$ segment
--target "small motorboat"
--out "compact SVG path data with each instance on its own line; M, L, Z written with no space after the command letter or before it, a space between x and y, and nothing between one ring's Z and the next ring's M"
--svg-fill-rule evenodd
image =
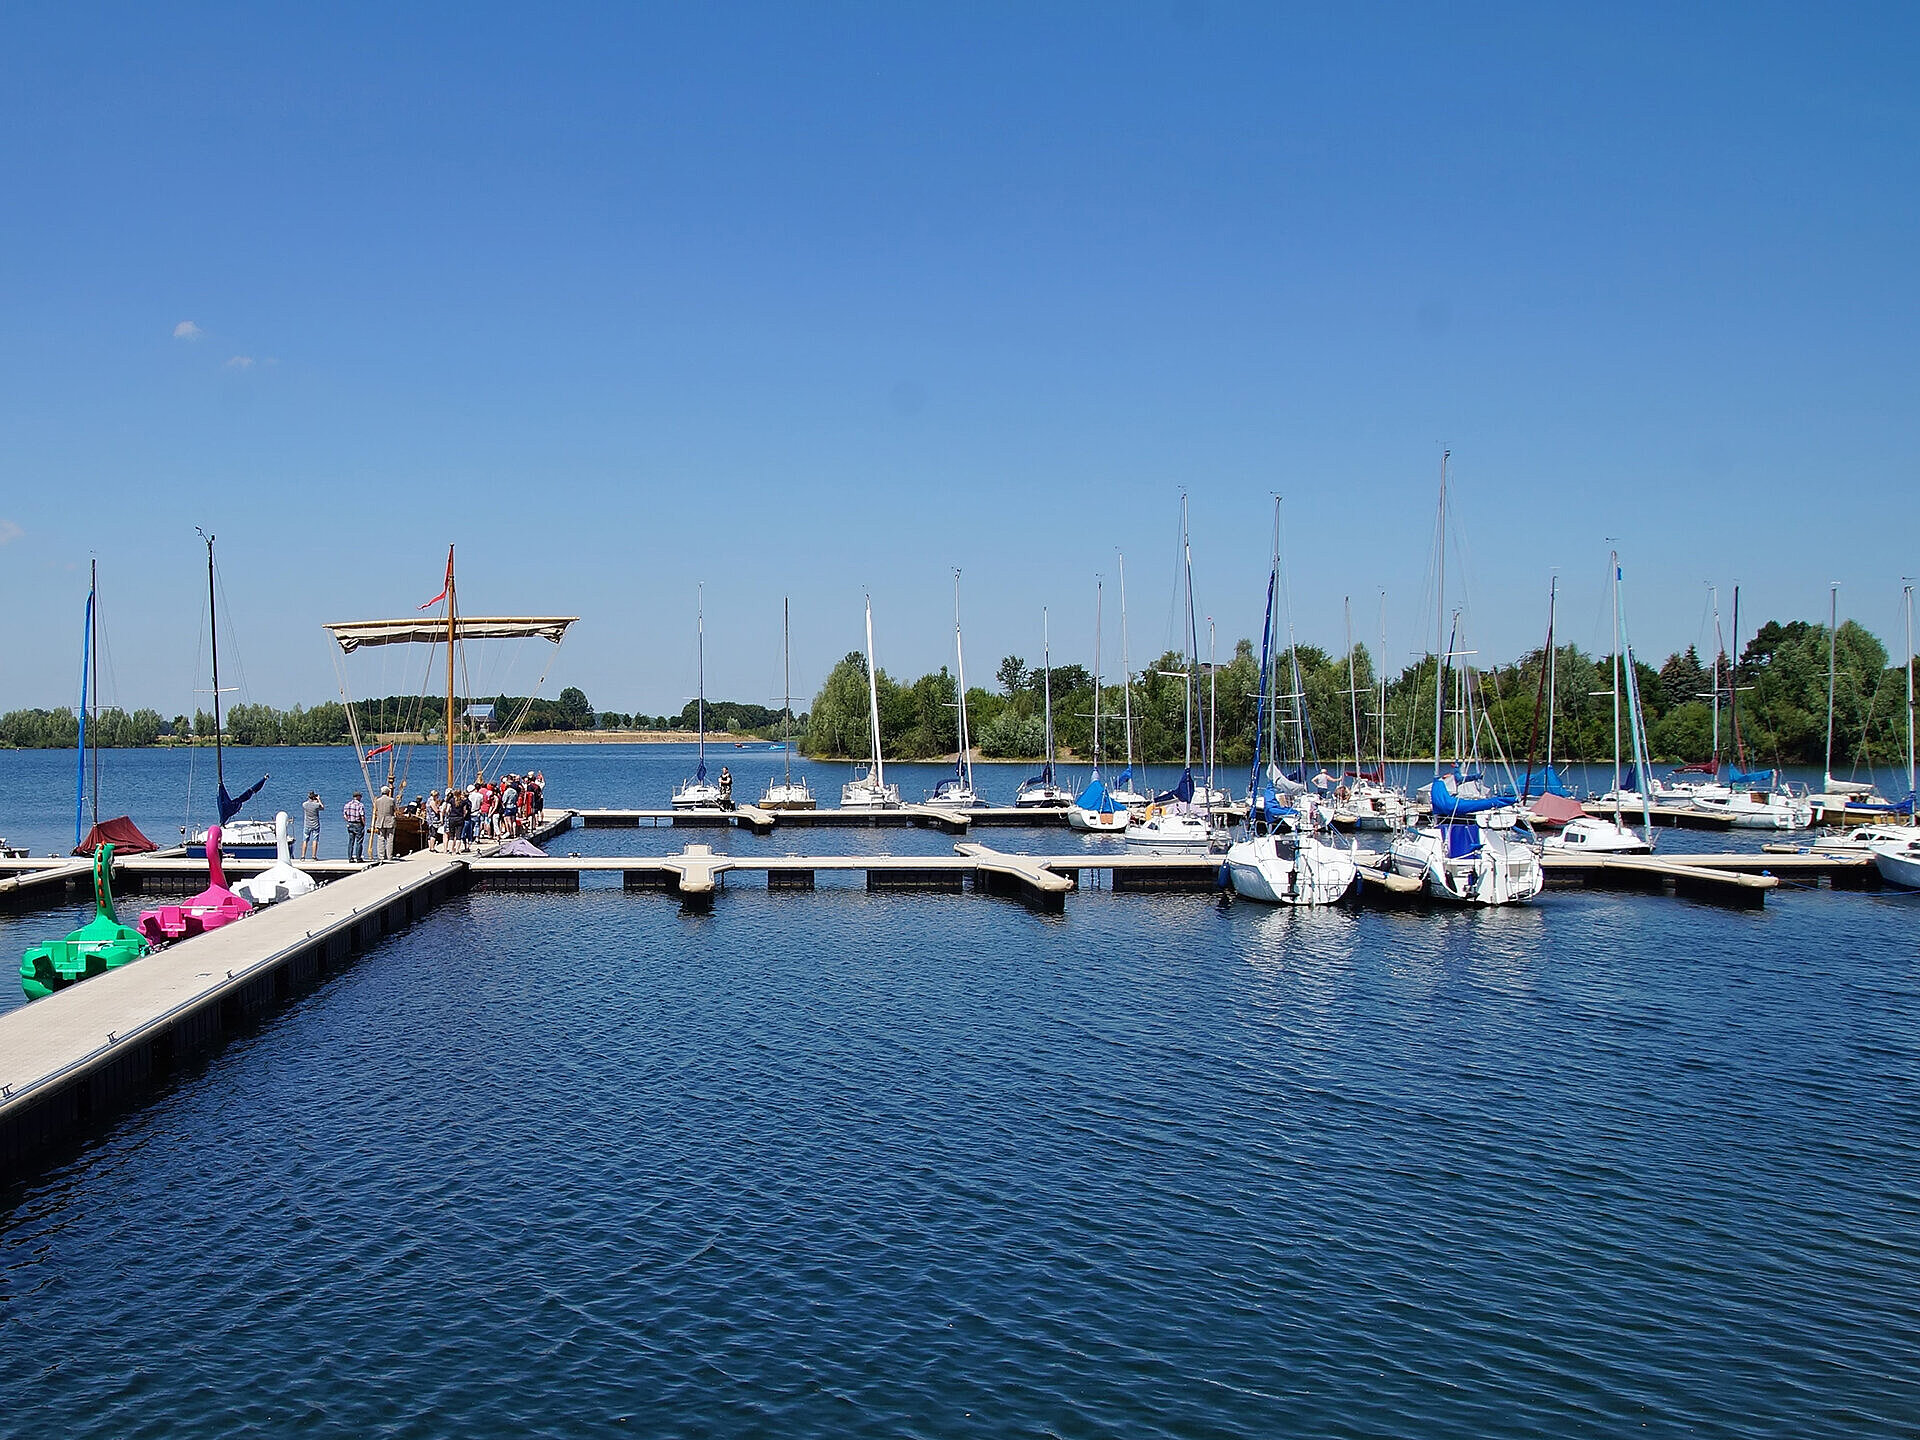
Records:
M68 934L64 939L31 948L24 953L20 967L23 990L30 999L42 998L79 980L117 968L150 953L150 944L139 932L119 922L111 893L112 843L102 843L95 852L93 874L96 914L93 920Z
M250 914L253 905L226 886L221 862L223 827L214 824L206 831L205 846L210 882L208 888L183 904L162 906L140 913L138 925L140 933L153 944L185 938L227 925Z
M1142 818L1129 824L1123 836L1130 852L1170 855L1202 855L1227 848L1225 831L1217 828L1205 814L1185 807L1175 807L1156 803L1150 806Z
M247 819L232 819L220 827L220 848L223 855L230 858L251 859L274 859L278 852L278 841L275 827L270 821ZM207 831L203 830L194 836L187 850L188 858L207 859Z
M1873 847L1872 851L1877 869L1885 882L1906 889L1920 890L1920 838L1883 843Z
M283 811L277 814L274 822L277 844L277 858L275 865L234 886L235 892L257 907L269 905L310 893L317 888L317 882L308 874L292 864L288 835L288 815Z
M1542 844L1547 853L1577 854L1651 854L1654 848L1651 842L1634 830L1614 820L1588 814L1569 819L1558 834L1548 837Z

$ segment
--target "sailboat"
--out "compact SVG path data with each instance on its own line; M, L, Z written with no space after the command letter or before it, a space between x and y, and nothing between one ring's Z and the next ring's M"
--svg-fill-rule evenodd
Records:
M1359 769L1335 811L1334 822L1337 827L1374 831L1395 831L1404 825L1413 808L1405 794L1387 783L1386 754L1387 674L1386 593L1381 591L1379 623L1380 638L1375 721L1377 737L1376 767L1370 772Z
M870 594L865 607L867 674L869 694L870 740L872 757L866 772L842 786L841 809L846 810L875 810L898 809L902 803L898 787L885 782L882 738L877 697L877 673L874 650Z
M1217 690L1218 671L1214 620L1209 616L1209 688L1208 692L1205 767L1205 779L1195 790L1195 803L1210 814L1219 814L1228 810L1233 804L1232 797L1226 789L1216 783L1215 762L1218 753Z
M1135 760L1134 731L1131 714L1131 679L1128 625L1123 553L1116 552L1118 556L1121 616L1123 726L1125 737L1126 768L1107 789L1108 796L1117 804L1132 810L1146 806L1150 797L1138 789L1135 782Z
M235 818L245 802L260 791L270 776L265 776L235 797L230 796L224 783L224 750L221 703L214 549L215 537L203 531L199 532L207 548L209 617L212 676L212 699L215 736L218 823L227 853L237 858L270 858L274 853L275 842L272 824L265 821ZM208 858L208 828L194 835L186 853L193 858Z
M951 808L977 808L986 804L975 791L972 759L960 611L960 570L954 569L957 714L955 774L939 782L929 799L929 803Z
M98 709L98 580L96 560L90 565L90 585L85 608L80 702L78 712L75 842L73 856L95 856L101 843L113 843L117 854L127 855L151 852L157 848L125 814L101 822L99 811L99 785L100 779ZM90 800L92 825L83 832ZM92 764L88 758L90 732L92 737Z
M1802 787L1782 781L1776 769L1750 770L1740 729L1737 674L1728 677L1729 712L1736 756L1723 783L1699 786L1692 795L1693 807L1707 813L1725 815L1734 827L1779 830L1808 828L1812 823L1812 807ZM1733 646L1740 644L1739 587L1735 585L1733 609Z
M1277 724L1277 706L1269 707L1270 669L1268 665L1274 595L1279 572L1278 513L1276 505L1276 541L1268 591L1267 621L1263 631L1263 651L1258 693L1246 836L1227 847L1226 864L1229 882L1237 895L1260 902L1293 905L1335 904L1353 890L1358 880L1358 846L1351 842L1344 848L1328 843L1315 833L1312 799L1305 799L1304 808L1282 803L1273 788L1260 786L1261 749L1267 727Z
M1642 792L1639 800L1644 828L1637 834L1622 822L1620 737L1623 664L1627 718L1636 775L1651 775L1630 644L1625 643L1620 600L1622 569L1617 551L1610 554L1612 608L1614 635L1612 663L1613 812L1611 819L1587 811L1567 819L1559 834L1545 840L1544 849L1549 852L1591 854L1647 854L1655 848L1650 802Z
M804 776L796 780L791 769L792 743L791 675L790 670L790 602L783 596L783 673L786 692L783 713L783 778L778 782L770 781L758 807L765 810L812 810L816 808L815 799Z
M1096 633L1094 657L1093 768L1089 782L1074 800L1066 815L1071 829L1097 833L1123 833L1131 821L1130 811L1109 793L1102 781L1100 771L1102 752L1100 720L1100 702L1102 685L1101 658L1103 586L1096 581Z
M1445 689L1450 662L1466 653L1458 649L1459 616L1456 611L1450 632L1444 628L1446 535L1449 452L1443 452L1436 536L1436 602L1434 776L1428 790L1432 823L1401 831L1390 844L1389 865L1395 873L1420 881L1431 897L1463 904L1498 905L1530 901L1545 885L1538 854L1512 833L1522 823L1516 796L1489 793L1473 769L1461 776L1477 740L1470 671L1463 663L1456 672L1455 760L1452 784L1442 772L1444 760Z
M1836 582L1830 586L1829 642L1829 668L1822 792L1809 796L1814 824L1834 826L1851 823L1869 823L1888 803L1875 793L1872 783L1837 779L1833 776L1833 743L1837 678L1837 593L1840 585Z
M513 641L538 638L558 646L578 616L470 616L459 613L454 546L449 546L442 591L418 608L424 611L443 605L440 615L351 622L328 622L323 627L346 656L365 648L410 644L446 647L443 724L446 786L449 791L457 785L457 725L455 683L464 645L476 641ZM389 756L388 781L397 804L403 800L407 782L404 772L396 773L392 743L365 749L359 727L358 712L342 685L342 695L359 761L370 793L376 790L366 766L378 753ZM396 820L396 853L402 855L425 846L425 837L418 814L403 810ZM509 741L532 704L531 699L494 743ZM480 757L469 747L466 774L482 769Z
M92 874L96 911L94 919L60 939L25 951L20 966L22 987L29 1000L42 998L77 981L117 968L150 953L149 941L136 930L119 922L110 886L114 849L112 842L103 842L95 851Z
M1912 625L1913 584L1903 586L1906 623L1906 742L1908 791L1904 800L1889 809L1904 811L1908 817L1907 825L1870 826L1856 831L1848 839L1863 839L1874 831L1882 831L1872 842L1876 866L1884 881L1909 889L1920 889L1920 824L1915 824L1916 786L1915 742L1915 690Z
M1056 782L1054 770L1055 744L1051 709L1050 632L1047 609L1043 606L1043 694L1044 716L1044 761L1041 773L1022 782L1016 792L1014 804L1019 808L1045 808L1056 809L1068 807L1074 802L1072 793Z
M677 810L721 808L723 798L721 787L708 779L704 756L705 731L704 688L704 588L702 584L697 591L698 690L696 703L698 731L697 770L693 777L682 782L672 794L671 805Z
M1186 664L1180 676L1183 682L1185 761L1181 778L1171 790L1156 795L1144 811L1132 820L1124 835L1130 850L1151 854L1203 854L1226 847L1226 835L1206 810L1196 805L1192 755L1195 672L1197 668L1197 628L1192 598L1191 557L1187 500L1183 494L1181 510L1181 544L1184 569Z

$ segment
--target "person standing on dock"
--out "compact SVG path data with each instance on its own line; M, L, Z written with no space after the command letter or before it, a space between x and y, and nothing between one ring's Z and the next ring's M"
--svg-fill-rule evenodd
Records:
M373 804L373 860L380 861L393 859L393 843L396 824L396 806L390 786L384 786Z
M348 858L351 863L365 863L366 812L361 792L355 792L342 808L342 820L346 827Z
M325 807L316 792L310 791L307 800L303 802L304 826L301 859L319 859L320 829L320 816Z

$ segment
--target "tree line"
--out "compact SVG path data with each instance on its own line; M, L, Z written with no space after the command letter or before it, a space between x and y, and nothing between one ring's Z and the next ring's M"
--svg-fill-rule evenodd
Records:
M1282 757L1294 760L1296 735L1309 765L1354 760L1357 714L1360 759L1430 757L1433 748L1435 660L1427 656L1388 678L1383 706L1373 656L1361 645L1349 656L1302 644L1277 658ZM1720 754L1733 759L1737 740L1750 765L1821 762L1826 736L1828 627L1799 620L1764 624L1738 657L1720 656ZM1835 633L1834 765L1892 764L1905 753L1906 677L1874 635L1850 620ZM1691 647L1654 666L1635 660L1634 675L1653 758L1674 763L1710 760L1714 750L1714 665ZM1130 686L1107 682L1100 689L1102 763L1124 759L1123 709L1131 708L1136 759L1178 764L1188 751L1185 658L1169 651L1133 677ZM1473 698L1481 755L1497 750L1515 763L1546 757L1545 646L1506 664L1473 674ZM1610 761L1613 751L1612 656L1554 646L1553 760L1583 762ZM1197 766L1211 739L1221 766L1247 766L1253 753L1260 665L1251 641L1242 639L1229 662L1197 669L1191 740ZM1047 674L1010 655L996 670L997 688L968 688L969 730L986 757L1036 759L1044 749L1043 702ZM956 685L945 669L900 683L881 670L876 678L883 745L887 759L928 759L957 749ZM835 666L813 701L802 748L817 758L864 758L871 750L865 656L853 651ZM1054 666L1050 674L1056 747L1082 759L1093 756L1093 679L1083 665ZM1450 679L1446 699L1449 753L1458 702Z
M237 746L342 745L351 743L353 731L348 705L331 701L308 708L297 704L289 709L244 702L228 707L220 717L226 742ZM148 707L128 712L114 706L88 717L88 742L106 749L172 744L211 743L216 729L213 714L205 709L168 719ZM593 729L596 716L585 694L575 687L567 687L556 700L507 696L455 698L456 725L464 736L475 726L464 718L471 706L491 704L498 729L518 721L520 732ZM363 742L378 735L405 732L437 737L444 734L444 699L411 695L354 701L351 708ZM24 709L0 715L0 745L9 748L69 748L78 744L79 718L75 710Z

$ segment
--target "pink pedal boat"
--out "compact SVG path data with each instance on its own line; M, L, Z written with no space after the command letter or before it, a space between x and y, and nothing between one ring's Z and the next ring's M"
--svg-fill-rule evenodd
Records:
M141 912L137 923L140 933L152 943L181 939L224 926L250 914L253 907L244 898L227 888L220 858L221 827L215 824L207 831L206 846L210 884L206 890L180 905L167 905Z

